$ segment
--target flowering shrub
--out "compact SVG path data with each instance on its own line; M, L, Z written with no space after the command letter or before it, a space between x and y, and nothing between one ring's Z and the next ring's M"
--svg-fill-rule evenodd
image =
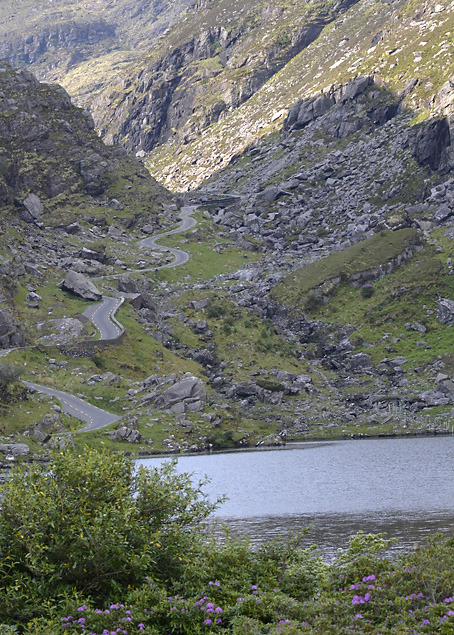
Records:
M87 449L82 456L69 451L55 454L49 464L44 466L34 463L15 470L12 477L2 485L2 503L0 509L0 619L17 615L23 620L45 612L47 599L71 592L89 595L102 600L116 589L141 584L148 573L177 578L185 566L185 561L197 547L197 532L188 531L198 526L216 506L206 501L200 487L192 487L188 475L176 475L173 464L166 464L160 469L135 468L133 461L125 457Z
M27 635L344 635L452 635L454 628L454 539L434 535L425 547L396 559L386 556L387 541L382 536L357 534L330 565L323 562L315 548L302 549L298 538L280 543L274 541L254 550L247 542L228 539L218 545L196 529L210 509L196 490L174 474L171 466L160 472L135 474L126 459L88 453L86 457L62 454L47 471L32 465L4 486L5 495L0 512L0 632ZM111 533L99 529L103 518ZM88 538L85 542L77 540L81 533ZM72 563L67 572L65 562Z

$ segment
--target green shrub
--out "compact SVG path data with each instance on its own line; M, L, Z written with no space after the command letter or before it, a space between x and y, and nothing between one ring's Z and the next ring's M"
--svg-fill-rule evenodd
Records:
M20 369L12 364L4 363L0 363L0 402L5 402L9 401L10 397L10 387L19 379L20 375Z
M363 284L361 288L361 294L363 298L367 299L373 296L374 292L374 287L370 284Z
M257 385L266 390L273 392L282 392L285 390L285 386L279 382L275 381L275 380L263 378L260 378L256 380Z
M48 465L31 464L15 470L11 479L2 485L2 504L0 510L0 619L17 615L30 618L43 612L44 598L61 597L69 592L88 594L101 600L116 589L139 584L150 574L157 578L177 577L197 544L197 537L188 530L202 522L217 505L206 502L201 492L202 483L193 488L187 475L176 475L173 464L167 463L158 469L135 468L133 461L123 456L87 449L82 456L69 451L55 454Z
M303 309L309 312L313 312L320 308L323 303L323 299L320 293L314 290L310 290L306 295L303 302Z

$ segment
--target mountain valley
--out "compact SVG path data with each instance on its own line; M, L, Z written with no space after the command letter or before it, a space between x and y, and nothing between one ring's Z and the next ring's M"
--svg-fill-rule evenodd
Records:
M0 315L1 375L16 367L24 380L70 393L121 418L102 429L71 435L84 424L65 413L59 400L14 383L5 388L0 406L0 452L44 457L49 448L89 444L143 454L281 445L289 441L452 432L454 423L454 262L454 148L452 144L454 8L453 2L363 1L251 3L247 0L165 3L93 2L88 12L75 1L65 0L56 12L48 2L28 31L21 28L19 9L7 8L13 27L1 34L0 103L0 273ZM106 339L85 311L103 296L116 297L122 303L116 314L121 334ZM189 209L195 225L179 231L181 209ZM177 266L164 246L189 255ZM60 82L67 89L37 81L30 69L42 80ZM142 240L162 234L157 245ZM97 291L89 300L88 283Z

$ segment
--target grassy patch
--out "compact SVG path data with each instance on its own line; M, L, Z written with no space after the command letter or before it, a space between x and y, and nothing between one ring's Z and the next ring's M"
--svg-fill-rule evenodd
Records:
M163 269L155 273L156 278L162 281L177 283L186 278L190 278L192 282L200 282L211 279L216 276L225 273L230 273L244 267L245 263L256 261L260 256L253 253L245 253L245 251L231 246L231 244L218 235L217 229L211 221L201 214L195 216L198 222L197 228L184 234L179 234L167 237L160 242L161 245L177 248L189 253L190 257L187 263L175 269Z
M192 321L205 320L212 334L210 340L214 346L214 354L218 360L228 362L230 371L237 380L249 379L254 372L265 370L271 373L278 369L299 374L307 371L307 366L297 358L298 353L294 343L287 341L277 333L270 322L236 305L226 297L219 295L213 295L206 310L197 312L186 308L186 314ZM174 336L184 345L193 348L206 348L207 344L204 334L198 336L195 331L174 319L172 325ZM186 307L188 302L186 295L182 302Z
M357 331L351 336L351 341L357 345L360 351L365 343L374 347L362 349L371 354L375 363L393 354L404 355L409 361L410 366L427 363L451 350L452 342L452 328L439 323L436 313L436 301L438 296L454 298L454 281L445 264L447 256L451 254L452 242L441 231L432 235L435 244L426 244L423 250L392 274L373 284L374 294L366 299L359 289L355 289L347 283L342 284L330 302L319 307L313 313L314 318L332 322L349 323L357 326ZM421 324L427 331L422 332L406 325Z
M300 306L306 294L324 284L336 279L347 281L352 275L361 273L371 269L375 269L389 262L398 256L407 248L415 244L417 240L417 233L415 229L403 229L394 232L387 230L381 232L370 238L308 265L287 276L272 289L271 295L278 301L290 307Z

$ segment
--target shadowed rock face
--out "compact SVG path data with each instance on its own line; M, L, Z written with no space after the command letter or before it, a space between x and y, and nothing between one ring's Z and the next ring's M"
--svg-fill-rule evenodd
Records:
M0 348L7 348L25 345L25 338L21 330L20 326L16 321L12 314L5 306L0 309Z
M451 138L449 124L447 118L441 118L430 121L422 127L418 134L415 144L414 153L416 160L422 165L426 165L435 170L439 168L443 150L451 144Z
M30 224L46 222L50 209L47 205L49 201L62 194L81 197L108 195L108 188L122 170L137 175L142 169L140 164L128 157L123 149L106 147L94 130L93 120L87 112L73 106L69 96L63 88L40 83L29 71L16 71L5 62L0 62L0 205L14 206L22 219ZM144 203L143 209L149 208L166 195L164 189L149 179L156 192L155 202ZM125 208L131 203L125 200L129 193L125 189L119 201L115 201L116 205Z
M0 92L6 96L0 103L0 141L3 147L1 158L3 167L0 179L0 195L5 204L12 203L17 197L21 201L20 205L29 223L40 219L42 209L42 198L52 198L72 188L76 191L98 194L104 192L105 175L113 169L112 158L108 159L94 132L90 116L73 107L67 94L63 89L40 84L30 72L16 72L3 62L0 69Z

